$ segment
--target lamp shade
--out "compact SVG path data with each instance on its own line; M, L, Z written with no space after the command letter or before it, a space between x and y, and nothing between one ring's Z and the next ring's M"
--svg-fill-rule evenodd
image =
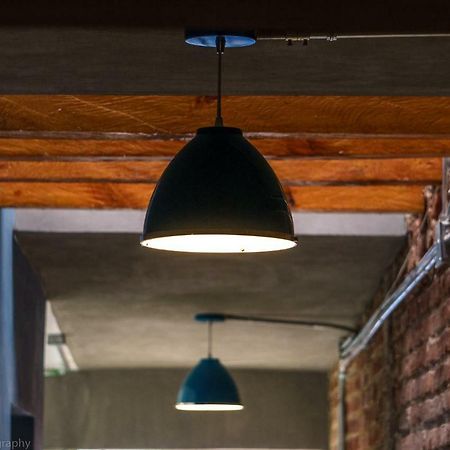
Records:
M179 391L176 404L176 408L180 410L191 411L230 411L243 409L237 388L232 378L228 372L218 359L214 358L206 358L200 360L196 367L188 374Z
M141 244L152 248L179 251L215 253L254 252L288 249L296 245L292 219L283 190L275 174L263 156L244 137L240 129L227 127L208 127L199 129L196 135L176 156L167 167L155 189L149 204L145 221Z

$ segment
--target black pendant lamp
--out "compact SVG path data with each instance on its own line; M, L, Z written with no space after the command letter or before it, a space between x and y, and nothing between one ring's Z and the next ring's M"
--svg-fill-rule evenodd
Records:
M288 249L296 245L291 214L282 188L275 174L265 159L250 142L245 139L240 129L223 126L221 111L221 75L222 55L225 48L243 46L242 42L255 43L249 39L242 41L242 36L222 35L198 35L187 37L187 42L208 47L215 46L218 54L218 86L216 126L200 128L194 138L178 153L165 170L153 193L148 207L141 241L141 245L155 249L188 252L219 253L261 252Z

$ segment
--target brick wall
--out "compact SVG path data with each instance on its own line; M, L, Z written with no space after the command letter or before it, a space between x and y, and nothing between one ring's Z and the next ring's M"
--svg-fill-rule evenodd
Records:
M378 333L365 351L354 360L348 370L346 402L346 425L347 429L346 442L348 450L419 450L423 449L438 450L450 449L450 269L435 274L414 292L397 310ZM433 242L434 230L440 207L440 193L430 188L426 190L424 216L409 218L409 235L404 254L399 256L383 279L367 315L383 300L389 290L400 282L403 276L414 267ZM335 450L337 445L337 370L330 373L330 396L331 418L330 449Z
M393 318L393 352L395 356L394 376L395 380L396 432L396 448L401 450L420 449L450 449L450 335L450 271L448 270L443 274L434 278L432 285L424 289Z

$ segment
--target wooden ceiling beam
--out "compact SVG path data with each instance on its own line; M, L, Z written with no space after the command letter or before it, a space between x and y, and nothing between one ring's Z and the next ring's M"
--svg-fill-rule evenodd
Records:
M283 157L409 157L450 156L450 97L376 97L308 96L232 96L224 98L223 108L226 125L242 127L248 137L265 156ZM190 139L197 128L210 125L214 116L215 98L200 96L128 96L12 95L0 96L0 158L14 156L27 157L112 156L171 157Z
M114 209L118 208L145 209L155 184L76 182L78 183L50 182L0 182L0 204L5 207L72 208L95 208ZM383 185L378 186L285 186L287 196L293 210L333 212L421 212L423 208L423 186L399 186Z
M320 136L361 137L369 136L395 138L449 138L450 122L450 97L316 96L225 96L223 100L223 114L226 126L236 126L253 136L276 139L304 134ZM0 99L0 134L17 133L22 137L28 133L85 133L89 134L114 133L138 133L154 137L161 137L165 140L195 132L196 128L213 125L215 113L215 97L195 96L143 96L81 95L2 95Z
M421 185L439 183L441 178L441 158L405 158L403 159L359 159L355 160L341 159L315 160L289 159L269 159L269 162L283 185L290 186L300 185L349 184L417 184ZM49 181L60 182L87 182L156 183L168 164L168 160L163 159L147 161L116 158L112 160L83 161L77 160L68 161L0 160L0 181L19 182Z
M273 138L263 137L250 137L250 141L267 157L288 158L300 157L305 158L353 158L444 157L450 155L450 136L436 136L394 137L368 135L364 136L320 135L311 134ZM36 138L35 132L32 138L27 135L21 138L3 138L0 131L0 159L13 157L32 158L57 158L80 157L84 158L95 157L114 158L131 157L152 158L173 157L185 144L190 137L179 137L175 138L162 136L150 139L137 136L130 136L126 139L106 138L103 134L97 139L85 139L76 134L70 139L61 139L56 132L54 139L42 138Z
M397 211L414 212L422 209L422 189L425 184L440 182L440 157L450 155L450 97L290 97L262 96L257 97L225 97L224 102L224 116L229 118L229 125L240 126L270 162L280 179L294 209L322 211ZM215 99L211 97L169 96L0 96L0 206L100 208L145 208L154 185L168 162L200 126L209 125L214 114Z

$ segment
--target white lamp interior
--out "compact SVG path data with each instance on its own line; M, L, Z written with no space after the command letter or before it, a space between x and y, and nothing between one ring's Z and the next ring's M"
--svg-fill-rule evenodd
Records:
M189 235L181 235L153 238L142 241L141 245L151 248L163 250L200 253L251 253L273 251L284 250L296 246L296 242L291 240L271 237L247 235L219 234L191 234Z
M184 403L178 403L174 406L179 410L190 411L233 411L242 410L244 406L237 404L206 404Z

